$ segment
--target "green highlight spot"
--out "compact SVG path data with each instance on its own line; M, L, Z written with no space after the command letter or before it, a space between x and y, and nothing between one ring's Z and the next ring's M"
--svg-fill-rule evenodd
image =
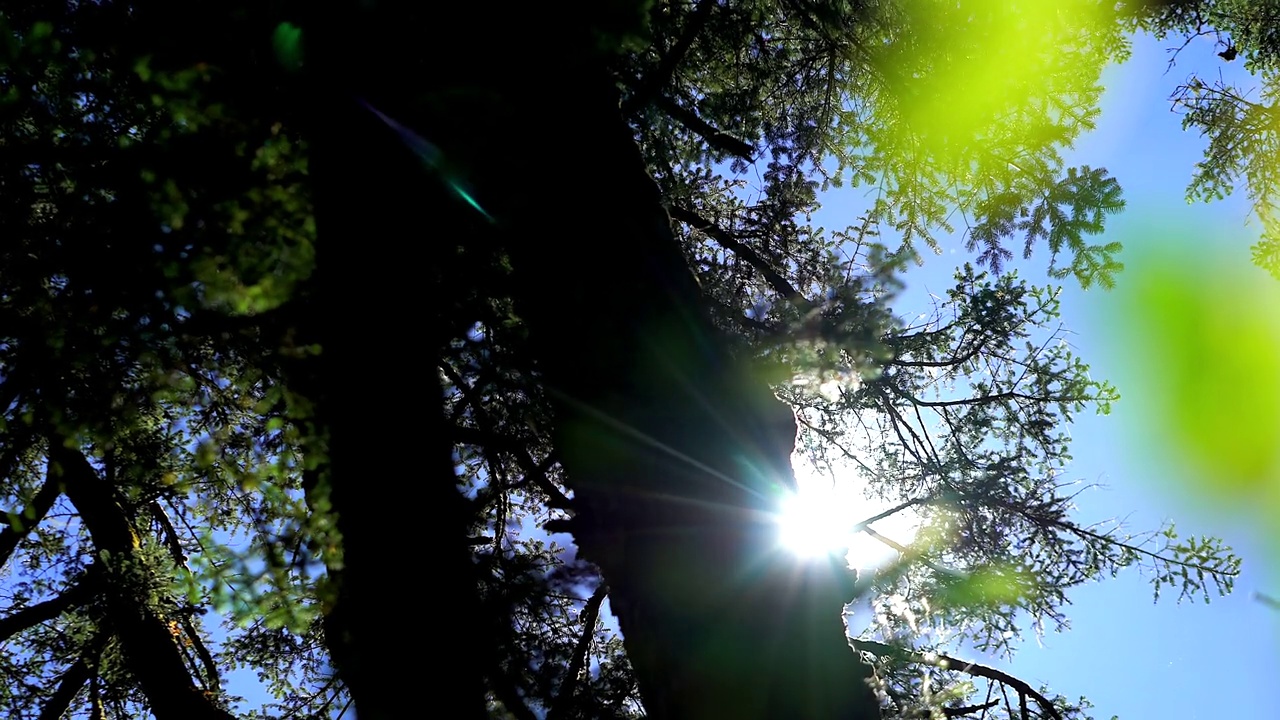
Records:
M1280 474L1280 326L1275 320L1265 277L1255 271L1200 264L1187 259L1180 262L1153 252L1135 262L1129 290L1121 295L1124 314L1131 322L1129 350L1152 407L1144 408L1153 437L1188 466L1188 475L1218 498L1257 501Z
M301 28L289 22L281 22L276 28L273 34L273 46L278 62L287 72L297 72L302 68L304 59L303 49L301 40L302 32Z

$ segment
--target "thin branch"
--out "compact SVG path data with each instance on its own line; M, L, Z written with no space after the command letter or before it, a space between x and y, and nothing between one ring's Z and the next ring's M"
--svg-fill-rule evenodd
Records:
M455 424L453 431L462 437L457 442L485 446L510 453L516 460L527 480L531 482L548 497L548 506L557 509L568 509L573 506L568 497L550 480L548 473L551 467L556 462L554 453L547 454L542 463L535 462L525 443L500 436L488 430L460 426ZM469 386L459 373L447 363L441 363L439 367L453 385L465 394L471 394L474 390L474 386ZM474 412L482 420L488 421L488 412L478 403L473 403Z
M191 615L187 614L182 619L182 626L204 668L209 687L216 688L220 686L220 674L218 666L202 637L198 633Z
M822 437L831 445L842 452L845 458L853 462L870 475L880 482L903 482L923 479L924 475L920 474L898 476L890 479L870 466L861 458L841 442L839 437L833 432L814 424L805 417L805 413L796 413L798 423L808 428ZM927 497L908 501L903 505L886 512L890 514L897 512L911 504L932 502ZM885 513L863 521L854 527L856 531L864 525L887 516Z
M999 705L999 699L977 705L953 707L946 707L942 708L943 714L949 718L972 714L985 711Z
M1074 397L1060 398L1035 396L1010 390L981 396L951 400L928 401L920 399L894 385L890 385L891 390L901 398L909 401L914 405L919 407L938 408L990 403L995 401L1015 399L1031 402L1064 402L1083 401L1091 399L1087 397Z
M1079 526L1063 520L1030 515L1014 503L996 498L966 494L966 496L979 502L986 502L1019 515L1036 524L1049 525L1059 530L1148 557L1157 561L1208 573L1215 576L1239 576L1239 571L1233 572L1165 556L1158 553Z
M477 428L456 426L451 429L455 441L462 444L484 447L497 452L507 452L513 456L527 480L548 496L548 506L557 509L568 509L573 506L572 501L550 479L547 474L554 462L554 455L548 455L542 463L536 463L522 442Z
M939 361L919 361L903 360L896 357L888 362L894 365L905 367L927 368L932 367L954 367L962 365L970 360L983 350L989 338L980 340L968 351L964 354Z
M703 233L740 258L759 272L773 290L804 312L812 311L814 306L785 278L766 260L727 231L688 208L680 206L671 206L670 211L671 217L687 224L696 230Z
M869 527L862 527L861 531L876 540L895 550L902 555L904 562L918 561L938 574L953 576L960 575L959 571L940 565L925 557L922 552L903 545L881 534Z
M9 518L9 524L0 534L0 569L5 565L21 541L34 529L50 510L61 492L61 485L51 472L46 472L46 480L30 503L21 514Z
M105 714L101 696L100 679L99 673L95 669L91 669L91 673L89 681L89 699L90 711L89 720L104 720Z
M855 649L880 656L962 672L969 675L999 682L1015 689L1022 697L1029 696L1037 702L1047 715L1055 720L1064 720L1054 704L1024 681L993 668L975 663L959 660L946 655L935 653L924 653L873 641L850 638L849 642Z
M157 500L150 503L149 509L153 517L159 524L163 532L163 541L175 562L180 566L186 566L188 558L182 546L179 535L164 509Z
M877 514L871 517L856 523L851 530L852 532L865 531L871 524L914 506L931 503L933 498L914 498Z

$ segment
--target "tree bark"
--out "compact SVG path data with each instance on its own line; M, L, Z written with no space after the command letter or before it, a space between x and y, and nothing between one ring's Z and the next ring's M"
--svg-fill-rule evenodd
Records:
M408 10L398 15L364 14L355 7L335 7L333 14L319 13L306 25L308 62L312 63L309 115L318 240L313 325L302 330L324 347L314 377L294 377L294 385L316 403L318 425L327 437L327 462L318 470L316 482L331 510L342 538L342 559L328 562L333 597L323 627L335 667L351 693L360 720L388 720L445 707L452 718L487 718L482 667L493 644L487 641L469 540L472 512L459 490L437 368L441 350L449 339L456 285L469 279L462 272L446 272L430 260L457 246L435 226L443 200L423 171L421 163L362 101L381 107L387 95L406 97L415 91L402 63L375 69L367 64L388 61L387 50L408 27L420 34L430 24ZM465 642L443 642L439 623L467 630ZM429 603L430 621L416 604Z
M528 243L553 220L537 210L537 192L512 220L509 249L518 274L517 309L528 325L541 377L558 402L557 444L578 502L575 537L583 552L604 571L648 712L655 718L869 718L878 716L878 702L866 681L870 669L859 662L843 637L842 603L853 599L851 585L837 567L804 567L775 548L771 519L783 494L795 486L789 463L796 421L759 376L733 356L705 312L704 300L673 235L659 197L605 81L587 79L577 86L575 116L591 133L553 135L557 162L591 179L571 185L584 212L551 243Z
M470 180L471 197L482 210L450 198L443 181L430 188L403 171L406 150L392 151L375 138L392 136L354 102L339 99L325 149L316 144L315 177L330 186L318 203L329 340L328 388L350 384L347 401L328 400L330 408L359 407L359 415L332 416L332 487L346 550L339 607L372 609L394 591L387 574L414 572L421 561L397 563L396 555L414 548L411 518L396 517L389 507L422 507L445 554L445 596L459 601L438 611L452 623L475 623L466 605L473 590L456 555L465 542L456 501L445 499L441 451L431 443L424 475L420 451L406 462L410 438L382 423L409 402L420 408L434 433L440 398L429 359L405 357L397 339L375 335L370 328L398 324L437 343L459 330L447 313L455 294L475 291L448 269L461 248L500 247L514 270L509 292L529 333L535 377L555 400L555 443L575 494L575 536L583 555L602 568L649 717L664 719L876 718L879 713L868 666L860 663L844 638L841 603L852 599L851 583L838 567L804 567L775 548L772 520L779 498L795 484L789 464L796 419L757 373L734 357L715 328L619 105L619 94L581 9L517 4L498 13L472 4L433 6L428 16L411 4L383 2L365 15L346 7L320 26L324 82L368 101L430 140ZM346 675L362 719L379 717L375 685L380 673L395 671L373 634L397 637L379 616L375 625L330 640L339 669ZM442 691L473 709L461 696L475 690L473 679L458 671ZM450 34L449 43L422 42L426 29ZM337 360L358 350L363 361Z

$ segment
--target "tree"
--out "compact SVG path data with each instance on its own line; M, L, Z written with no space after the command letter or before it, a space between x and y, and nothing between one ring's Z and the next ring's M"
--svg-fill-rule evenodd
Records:
M1173 109L1181 114L1184 129L1195 129L1208 140L1203 161L1198 163L1187 189L1187 201L1210 201L1227 196L1243 181L1262 231L1260 240L1253 248L1254 263L1280 278L1280 241L1275 210L1280 184L1280 170L1274 161L1277 151L1276 117L1277 71L1280 66L1280 51L1272 30L1277 14L1273 3L1248 0L1226 2L1161 2L1139 3L1134 12L1136 26L1161 38L1180 37L1183 42L1169 62L1172 67L1179 54L1199 38L1210 38L1224 64L1239 60L1260 86L1250 89L1222 78L1208 79L1192 73L1170 98Z
M1089 243L1120 204L1118 184L1097 168L1063 168L1058 150L1092 122L1101 65L1124 50L1120 19L1085 1L1046 15L1028 2L1012 17L982 3L940 15L947 3L702 2L694 4L613 2L587 8L515 7L503 18L476 7L425 8L390 2L330 9L163 3L29 4L5 12L13 38L4 72L5 225L20 239L3 247L2 334L5 489L14 508L2 547L24 567L11 583L6 708L14 717L71 710L92 716L228 717L224 670L244 662L278 689L284 716L329 715L353 697L362 719L398 715L415 699L478 716L653 717L908 717L928 706L963 715L983 681L1015 690L1003 712L1068 717L1080 708L985 667L941 668L932 687L908 668L937 659L905 618L929 616L996 648L1024 621L1057 620L1068 588L1140 561L1186 592L1229 587L1236 560L1210 540L1146 546L1074 522L1058 479L1068 455L1060 424L1115 395L1053 338L1056 294L965 266L936 318L913 328L897 321L888 304L893 280L960 208L979 259L1000 270L1011 234L1047 244L1060 277L1109 284L1118 246ZM797 422L818 462L855 461L872 491L922 515L926 529L892 570L859 582L825 561L804 567L774 549L768 518L789 486ZM816 179L877 184L881 195L856 226L829 236L798 221L815 207ZM438 615L471 631L474 642L445 648L402 607L414 550L430 552ZM896 621L848 649L839 606L866 592L897 600ZM214 646L196 619L209 604L248 624ZM765 170L757 198L738 192L717 170L753 161ZM421 666L401 661L405 647L445 656L424 694ZM546 524L573 532L574 557L528 530ZM626 642L596 634L606 593ZM992 78L986 93L954 90L955 72ZM424 27L470 41L422 44ZM521 161L537 169L536 183L511 175ZM76 520L50 524L59 502Z

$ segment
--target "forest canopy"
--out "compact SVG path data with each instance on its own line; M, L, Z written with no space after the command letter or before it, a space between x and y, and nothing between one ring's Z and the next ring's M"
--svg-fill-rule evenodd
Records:
M1008 267L1017 253L1048 264L1053 279L1108 289L1123 269L1105 223L1124 207L1119 181L1102 168L1066 166L1064 153L1097 119L1102 68L1125 58L1131 31L1214 37L1272 84L1275 54L1259 3L1177 3L714 0L439 8L387 1L338 4L107 1L10 3L0 16L0 669L0 712L11 718L237 718L400 717L427 704L469 718L1087 717L1088 704L960 657L964 647L1011 655L1022 632L1059 627L1072 589L1137 565L1160 590L1198 599L1230 590L1240 561L1215 538L1179 537L1171 524L1135 538L1073 515L1068 425L1077 412L1106 412L1119 394L1063 341L1057 287L1032 287ZM1255 258L1274 272L1269 89L1258 103L1197 79L1173 100L1210 139L1189 194L1213 197L1243 178L1265 228ZM796 487L795 461L848 476L888 510L846 524L892 550L890 563L855 574L838 555L801 560L777 547L776 514ZM895 308L895 290L956 231L971 254L934 308ZM820 191L845 183L873 190L866 211L839 230L812 225ZM873 628L846 639L840 609L856 597L878 609ZM251 669L274 699L248 708L230 674ZM885 527L909 516L914 537L893 538ZM438 624L461 629L443 648Z

